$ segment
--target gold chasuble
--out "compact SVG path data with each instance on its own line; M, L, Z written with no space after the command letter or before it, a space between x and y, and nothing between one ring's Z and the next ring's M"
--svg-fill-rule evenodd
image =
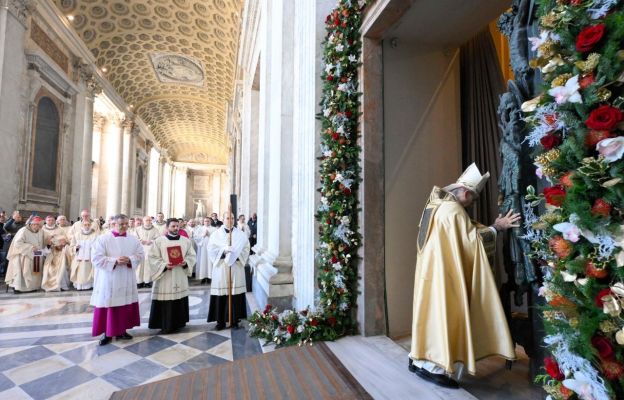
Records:
M515 353L508 327L486 252L486 247L493 255L496 236L489 228L475 225L470 219L464 207L450 194L435 186L421 218L418 240L418 252L415 279L411 352L410 357L414 360L427 360L453 374L455 362L461 362L472 376L476 373L475 362L480 359L497 354L507 359L515 359Z

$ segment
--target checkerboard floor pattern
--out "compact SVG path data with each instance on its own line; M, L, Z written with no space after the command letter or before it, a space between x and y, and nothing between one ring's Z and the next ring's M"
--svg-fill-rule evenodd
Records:
M54 296L42 293L21 297L13 295L0 296L0 399L107 399L114 391L174 376L261 353L262 349L258 340L249 338L245 329L217 331L212 330L215 325L204 322L207 314L208 289L194 289L190 295L191 311L191 323L179 333L168 335L157 335L146 327L150 300L148 291L141 291L140 296L142 326L129 332L135 336L129 341L115 340L107 346L98 346L97 339L90 336L90 323L91 311L88 306L89 296L84 293L58 294Z

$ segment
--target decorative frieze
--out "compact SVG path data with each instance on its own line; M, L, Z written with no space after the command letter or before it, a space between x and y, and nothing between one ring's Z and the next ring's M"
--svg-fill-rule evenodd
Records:
M58 64L65 73L69 73L69 58L54 42L44 31L38 24L33 21L31 25L31 38L54 62Z

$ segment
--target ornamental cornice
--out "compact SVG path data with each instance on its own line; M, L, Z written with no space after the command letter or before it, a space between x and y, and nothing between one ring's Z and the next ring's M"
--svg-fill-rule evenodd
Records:
M27 27L28 20L35 10L37 6L37 2L33 0L8 0L8 11L25 27Z

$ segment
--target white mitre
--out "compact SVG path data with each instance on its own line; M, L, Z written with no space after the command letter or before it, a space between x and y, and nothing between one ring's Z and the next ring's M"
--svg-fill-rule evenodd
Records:
M450 191L459 187L464 187L469 190L477 194L481 192L490 176L489 172L486 172L483 176L474 162L462 173L462 175L458 178L457 182L442 188L446 191Z

